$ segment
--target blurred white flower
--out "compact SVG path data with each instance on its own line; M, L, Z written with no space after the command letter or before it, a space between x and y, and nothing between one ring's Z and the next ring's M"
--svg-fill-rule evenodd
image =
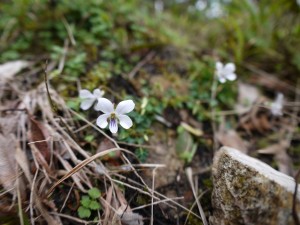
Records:
M216 62L216 74L218 78L218 79L221 83L225 83L227 79L228 80L232 81L235 80L237 77L238 76L234 73L236 68L235 69L235 65L232 63L227 63L224 67L223 63L219 62Z
M97 119L97 124L100 128L104 128L108 126L109 124L109 128L112 133L117 133L118 129L118 123L121 123L120 124L123 128L128 129L133 125L132 120L126 115L125 114L130 112L134 109L135 105L135 103L131 100L129 100L121 101L114 110L114 104L109 100L105 98L99 98L98 101L97 106L96 104L95 109L103 112L104 114L100 115Z
M278 93L274 102L271 103L271 109L270 107L271 113L275 116L281 116L283 113L282 112L284 99L284 95L282 93Z
M80 99L82 99L82 101L80 107L81 109L86 110L90 108L94 103L97 99L101 98L104 94L104 91L102 91L99 89L95 89L92 94L89 90L83 89L81 89L79 95ZM94 108L96 109L96 104Z

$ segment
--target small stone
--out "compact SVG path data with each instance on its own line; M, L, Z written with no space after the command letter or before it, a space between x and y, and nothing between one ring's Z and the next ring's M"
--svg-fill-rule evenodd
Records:
M293 196L295 186L295 182L293 178L277 171L266 164L256 159L246 155L239 151L228 147L223 147L216 154L214 159L212 171L213 175L213 183L214 187L212 196L213 214L210 218L210 225L256 225L260 224L277 225L291 225L295 223L292 216ZM300 192L298 188L297 201L299 205ZM298 215L300 219L300 206L298 206Z

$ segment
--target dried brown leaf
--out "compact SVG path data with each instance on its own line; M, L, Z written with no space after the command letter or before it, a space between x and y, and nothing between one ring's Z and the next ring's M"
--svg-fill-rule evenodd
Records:
M0 81L4 82L9 80L13 78L14 74L15 75L23 69L27 67L29 64L29 62L21 60L16 60L18 61L13 61L5 63L0 65Z
M60 219L49 214L49 210L44 207L43 203L48 203L47 206L51 205L51 202L46 202L47 200L41 197L37 194L38 192L37 184L33 182L29 167L28 161L26 156L24 152L19 148L17 148L16 160L23 171L27 180L31 187L33 191L31 192L32 196L32 201L34 206L40 213L42 217L46 220L47 224L52 225L62 225Z
M40 122L32 118L32 116L29 116L30 124L29 140L32 142L34 142L34 144L46 161L48 164L50 160L50 150L47 141L48 136L49 138L49 134L45 126Z
M217 134L217 138L220 143L225 146L231 147L239 150L242 152L247 153L248 151L248 146L247 142L242 139L238 133L234 130L229 130L225 131L219 131Z
M277 163L279 171L288 175L293 176L293 171L291 165L292 165L292 161L288 154L287 155L287 150L289 146L289 144L284 140L283 140L278 143L273 145L271 145L265 148L257 150L258 153L263 154L269 154L274 155L275 159L275 160Z
M16 151L17 141L14 135L10 134L5 136L1 134L0 135L0 184L7 190L12 190L9 192L14 193L15 182L17 175L17 171L15 155Z
M117 211L117 213L114 219L116 220L120 220L122 225L144 225L143 218L140 214L136 213L133 213L130 209L129 211L127 205L121 205L121 206Z
M239 123L239 127L240 127L246 130L247 132L256 131L263 133L271 129L272 126L268 117L269 113L268 115L267 111L263 108L259 106L264 104L265 100L266 99L262 98L258 100L257 100L249 112L245 113L240 119Z
M19 122L19 115L8 115L10 116L1 117L0 120L0 131L3 135L7 135L16 131L18 122Z

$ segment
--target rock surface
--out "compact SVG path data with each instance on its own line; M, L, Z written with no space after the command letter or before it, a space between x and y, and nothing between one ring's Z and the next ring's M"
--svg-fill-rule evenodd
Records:
M214 187L212 196L213 214L210 218L210 225L257 225L261 224L268 225L287 225L294 224L292 214L293 196L295 185L294 179L286 175L275 170L266 164L254 158L248 156L237 150L227 147L223 147L215 156L212 170ZM298 206L298 215L300 218L300 206ZM300 190L298 191L298 205L299 203Z

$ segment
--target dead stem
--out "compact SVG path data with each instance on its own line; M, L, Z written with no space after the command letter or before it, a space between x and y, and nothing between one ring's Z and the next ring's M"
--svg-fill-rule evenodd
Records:
M215 152L217 150L218 146L216 133L217 133L216 121L215 120L216 117L215 106L213 105L216 100L217 89L218 81L216 73L215 72L213 79L213 83L211 89L211 99L210 103L211 107L211 119L213 134L213 152Z
M186 174L188 179L194 196L200 213L202 220L202 221L204 225L208 225L208 222L207 222L205 214L198 198L196 192L193 182L192 174L192 170L191 167L188 167L186 170Z

